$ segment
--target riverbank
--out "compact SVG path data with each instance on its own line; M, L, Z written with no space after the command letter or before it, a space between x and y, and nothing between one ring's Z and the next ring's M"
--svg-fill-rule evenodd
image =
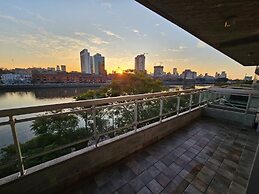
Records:
M98 88L104 86L105 86L110 83L55 83L51 84L32 84L14 85L0 85L0 91L14 91L21 90L38 89L55 88L91 88Z

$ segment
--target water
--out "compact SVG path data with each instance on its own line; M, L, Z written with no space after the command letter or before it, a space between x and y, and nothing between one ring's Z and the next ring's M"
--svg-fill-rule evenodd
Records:
M39 89L27 91L7 92L0 92L0 110L4 109L15 108L42 105L52 104L75 101L74 97L86 92L89 88L57 88L53 89ZM20 123L16 125L18 137L20 142L22 143L27 141L34 137L34 133L30 129L31 122L26 122L24 123ZM0 126L0 148L7 146L13 142L12 137L11 130L9 124L4 126ZM0 118L0 122L9 120L6 118Z

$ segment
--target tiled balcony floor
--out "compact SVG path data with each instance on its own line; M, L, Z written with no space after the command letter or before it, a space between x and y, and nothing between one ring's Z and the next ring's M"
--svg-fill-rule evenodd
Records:
M248 183L253 161L255 154L258 141L258 137L254 131L249 131L206 118L202 118L179 130L168 137L132 155L108 168L87 180L83 180L66 190L66 193L98 193L102 194L107 193L139 193L143 194L154 193L184 193L199 194L203 193L214 194L221 194L226 193L237 194L245 193Z

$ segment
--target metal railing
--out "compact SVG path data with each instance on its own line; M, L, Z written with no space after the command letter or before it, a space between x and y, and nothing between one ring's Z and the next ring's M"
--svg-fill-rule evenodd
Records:
M214 93L214 95L220 96L220 100L215 101L210 105L216 108L228 109L230 110L242 112L246 114L249 113L255 113L259 112L259 91L255 90L247 89L243 89L233 88L235 89L227 88L211 88L209 93Z
M98 143L103 140L131 131L136 132L138 128L155 122L162 123L164 119L173 116L178 116L183 112L189 112L194 109L215 101L219 99L221 96L206 89L195 89L193 90L189 90L173 92L164 92L144 94L123 96L88 100L57 104L42 106L37 106L31 107L0 110L0 118L7 118L9 119L0 123L0 127L4 125L9 125L11 130L13 141L13 145L15 149L16 157L13 161L8 161L8 164L2 165L7 168L10 165L15 165L21 176L25 175L25 162L34 160L35 158L44 157L51 154L56 153L69 148L69 153L70 152L92 145L98 148ZM52 121L55 122L55 118L61 117L66 119L65 115L74 115L79 116L84 119L85 126L84 130L88 130L90 135L82 136L75 141L67 142L63 145L54 146L39 153L27 154L23 154L17 132L17 124L27 122L33 122L29 125L35 124L35 121L42 119L45 121L49 122L48 118L54 118ZM34 163L27 167L30 167L39 163ZM63 155L68 153L62 151ZM52 159L59 156L54 155ZM0 164L0 174L2 168Z

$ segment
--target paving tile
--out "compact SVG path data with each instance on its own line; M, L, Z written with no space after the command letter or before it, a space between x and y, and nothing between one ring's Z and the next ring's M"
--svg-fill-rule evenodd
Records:
M189 150L188 148L188 151L194 153L196 155L201 151L194 149L192 146Z
M186 194L202 194L202 192L201 192L192 185L190 184L183 193Z
M168 167L162 171L169 179L172 179L179 173L171 168Z
M145 171L139 175L139 177L144 184L146 184L152 180L153 178L149 172L147 171Z
M173 163L168 167L172 169L177 173L178 173L184 168L179 166L175 163Z
M194 176L190 173L184 169L179 173L180 176L189 182L191 182L193 180Z
M99 193L108 194L115 192L115 188L113 187L112 183L108 181L108 182L103 185L97 189L101 192Z
M152 177L153 178L157 176L160 172L155 166L152 166L147 169L147 170L150 174Z
M217 171L217 173L221 175L230 180L233 180L234 176L234 175L235 174L230 171L226 169L220 167Z
M188 150L183 154L185 155L191 159L193 159L196 155L196 154Z
M210 119L202 119L194 122L193 125L177 131L173 135L163 139L156 143L149 146L141 151L131 155L120 162L115 164L92 177L88 180L83 180L72 186L63 193L67 194L72 193L94 193L98 194L113 193L119 194L120 193L159 193L164 194L181 193L202 194L200 193L213 194L233 193L238 194L245 193L248 183L256 148L258 143L258 136L248 131L239 130L227 124L216 122Z
M168 193L170 193L170 194L175 192L177 189L177 185L172 181L170 182L169 183L164 190Z
M120 194L134 194L135 192L133 188L128 184L125 185L116 191Z
M146 185L152 193L156 194L160 193L163 189L163 187L154 179L152 180Z
M170 181L170 179L162 173L161 173L155 178L158 183L163 187L167 187L166 186Z
M137 192L141 189L141 188L145 186L145 185L140 178L141 177L135 177L134 179L129 182L129 183L136 193Z
M138 194L152 194L152 193L147 187L143 187L139 192L136 193Z
M177 158L179 156L175 155L173 152L169 154L161 159L162 162L167 166L168 166L174 162Z
M205 192L206 188L207 190L208 184L204 183L202 180L197 177L195 177L191 183L192 185L196 187L199 191L204 192Z
M216 174L209 187L211 187L211 189L209 190L219 193L227 193L229 186L231 182L229 180L222 176L218 174Z
M103 172L98 174L94 177L95 183L96 181L97 186L99 186L99 187L103 185L109 181L109 178L106 172Z
M162 170L167 169L167 167L163 162L159 161L157 163L156 162L154 166L160 171L164 171Z
M246 192L245 186L244 188L242 185L238 184L239 183L232 182L230 185L229 189L228 194L245 194Z

